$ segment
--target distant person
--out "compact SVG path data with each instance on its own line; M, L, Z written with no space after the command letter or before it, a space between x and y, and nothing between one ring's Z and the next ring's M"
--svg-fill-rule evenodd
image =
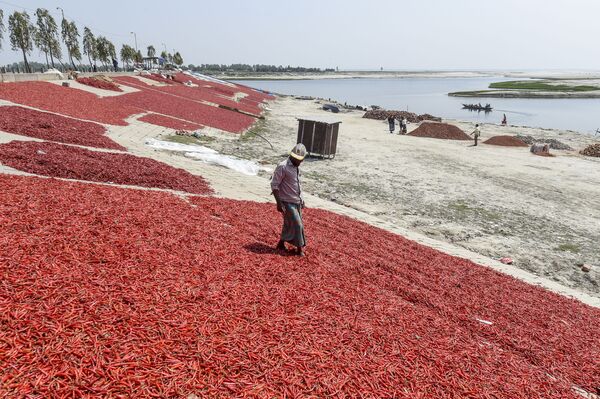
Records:
M389 127L390 133L391 134L393 134L395 129L395 119L393 115L391 114L390 114L387 119Z
M279 250L285 250L285 242L289 243L295 247L297 256L305 256L304 249L306 244L302 216L302 210L304 207L304 201L301 195L301 190L299 176L299 167L305 157L307 152L306 148L303 144L299 143L291 151L288 158L280 163L276 168L271 181L272 194L274 195L277 205L277 210L283 214L283 225L280 239L276 247Z
M502 126L506 126L507 124L507 119L506 114L503 114L503 118L501 124Z
M407 127L408 121L406 117L402 117L401 124L401 130L402 134L407 134Z
M113 58L112 61L114 68L114 72L118 72L118 62L117 60Z
M476 124L475 127L474 131L469 135L472 135L474 138L474 145L472 146L477 146L478 144L478 138L480 137L481 133L480 129L479 124Z
M97 66L95 65L93 65L93 72L97 72Z

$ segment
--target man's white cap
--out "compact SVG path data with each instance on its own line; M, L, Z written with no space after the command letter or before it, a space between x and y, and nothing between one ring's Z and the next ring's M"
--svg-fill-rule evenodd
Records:
M294 148L291 150L290 155L291 156L296 159L302 161L305 157L307 152L306 147L301 143L297 143Z

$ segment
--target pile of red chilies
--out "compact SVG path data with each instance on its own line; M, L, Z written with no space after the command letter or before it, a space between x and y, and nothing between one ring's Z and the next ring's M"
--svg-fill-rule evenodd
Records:
M122 90L119 86L114 83L103 80L92 78L87 78L78 78L77 81L79 83L100 89L113 91L122 92Z
M34 110L17 106L5 106L0 109L0 130L10 133L46 140L69 144L73 144L101 148L121 150L126 149L104 135L106 131L104 126L95 123L87 122L54 114Z
M47 142L16 141L5 144L0 144L0 163L13 168L30 173L46 176L82 180L176 190L196 194L208 194L212 192L206 181L201 177L152 159L123 154L93 151L82 148Z
M165 193L24 177L0 176L0 395L7 397L241 397L490 398L580 398L573 385L596 394L600 386L600 311L461 259L446 255L401 237L336 214L307 208L305 215L308 241L307 258L300 259L273 251L282 220L272 205L197 196L190 201Z

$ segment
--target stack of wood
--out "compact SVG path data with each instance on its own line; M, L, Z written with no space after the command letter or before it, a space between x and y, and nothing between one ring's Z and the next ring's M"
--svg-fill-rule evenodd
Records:
M395 119L406 118L408 122L413 123L418 123L424 121L424 120L431 121L441 122L441 118L437 117L427 114L418 115L414 113L406 111L380 110L371 110L366 112L363 116L363 118L379 120L386 120L389 116L393 116Z
M600 157L600 143L596 143L598 144L593 144L580 151L580 155L581 154L585 156L596 157Z

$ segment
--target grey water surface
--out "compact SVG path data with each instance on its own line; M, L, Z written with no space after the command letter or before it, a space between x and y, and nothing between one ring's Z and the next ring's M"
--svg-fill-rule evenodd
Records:
M571 130L592 134L600 127L600 99L512 99L490 98L460 98L447 96L448 92L486 89L491 82L514 80L501 77L478 77L474 78L392 78L378 79L374 78L348 79L294 80L242 80L233 82L275 93L319 97L353 105L371 106L378 105L387 109L404 110L419 113L427 113L447 119L456 119L499 124L506 113L509 124L536 127ZM462 103L480 103L490 103L495 109L489 113L462 110Z

